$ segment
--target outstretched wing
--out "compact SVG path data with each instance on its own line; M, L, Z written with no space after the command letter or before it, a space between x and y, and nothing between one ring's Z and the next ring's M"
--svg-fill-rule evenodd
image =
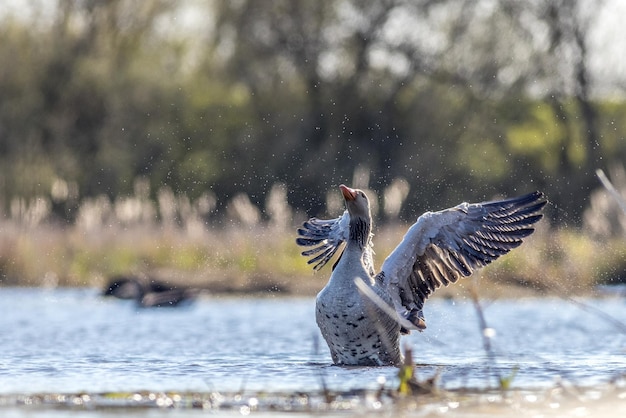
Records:
M541 210L547 202L543 194L538 191L530 194L511 199L473 204L463 203L453 208L437 212L428 212L422 215L408 231L403 240L384 262L380 274L394 300L395 307L399 314L415 324L416 329L424 329L422 309L425 300L438 288L456 282L459 278L471 275L474 270L486 265L521 244L523 239L534 231L533 225L542 218Z
M308 260L308 264L314 264L314 270L320 270L329 261L342 245L349 238L349 215L346 210L341 217L329 220L323 220L316 218L312 218L303 223L302 227L297 230L298 237L295 242L299 245L313 248L303 251L302 255L306 257L312 257Z

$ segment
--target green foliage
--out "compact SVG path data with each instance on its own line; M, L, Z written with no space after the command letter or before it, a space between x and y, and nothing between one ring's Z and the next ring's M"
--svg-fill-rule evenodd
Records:
M517 125L510 126L507 138L508 148L519 154L530 157L538 161L541 167L550 173L554 173L558 171L559 165L559 151L564 145L565 137L565 133L563 128L555 118L555 116L550 107L544 104L541 104L530 110L530 118Z
M499 381L500 389L505 391L511 389L511 388L513 381L519 370L519 366L515 366L512 370L510 374L507 376L499 376Z
M399 367L398 375L400 383L399 382L398 393L401 395L410 395L412 392L411 388L410 383L414 378L414 365L410 364L408 365L404 364Z
M538 103L530 109L529 117L520 123L511 125L507 134L507 141L509 149L516 154L531 158L538 168L552 175L558 175L564 164L561 158L565 158L568 164L581 166L584 162L586 157L585 147L580 136L575 134L580 132L581 127L577 125L576 121L560 121L549 103ZM565 105L569 109L565 113L574 115L575 111L571 105ZM568 128L567 124L575 126Z

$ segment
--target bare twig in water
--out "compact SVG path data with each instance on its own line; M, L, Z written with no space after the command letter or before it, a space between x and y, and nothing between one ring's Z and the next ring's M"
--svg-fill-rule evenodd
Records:
M623 211L626 213L626 200L621 195L618 191L609 180L601 168L596 171L596 174L603 185L614 198Z
M241 396L243 396L245 392L245 389L247 384L248 376L246 375L244 375L242 379L240 387L238 392L237 393Z
M492 373L492 366L495 366L496 362L496 357L491 344L491 338L495 335L495 330L489 327L488 327L481 304L480 303L476 286L471 286L468 291L474 306L478 318L482 341L483 347L487 356L488 362L487 366L488 386L490 383L490 377ZM499 381L503 380L496 370L494 371Z
M551 282L548 286L562 299L575 305L582 310L592 314L610 323L618 330L623 333L626 333L626 323L616 318L597 308L566 295L563 286L555 282ZM602 169L596 170L596 174L602 184L613 197L624 212L626 213L626 200L613 185L605 174Z
M599 309L570 297L562 296L562 298L574 304L581 309L589 313L591 313L604 320L610 323L617 329L622 333L626 334L626 323L625 323L605 312Z
M435 393L436 392L440 374L438 371L431 377L423 381L418 381L415 371L415 365L412 355L412 348L407 345L404 349L404 362L399 368L398 376L400 380L398 391L399 395ZM359 291L366 297L384 313L398 322L400 326L410 329L414 328L413 324L398 314L393 307L388 304L369 287L362 279L357 277L355 283ZM384 336L384 332L379 333Z
M386 315L397 322L406 329L410 329L414 327L409 321L397 314L394 308L387 303L377 294L360 278L356 277L354 281L360 293L366 297L378 308ZM381 342L386 351L392 350L392 342L387 338L387 334L378 320L375 323L377 331L381 338ZM371 317L375 317L380 314L380 312L376 312L368 306L368 315Z
M508 376L502 376L495 367L497 362L495 353L492 347L491 341L495 334L495 330L487 325L484 312L480 303L476 286L471 286L469 292L477 314L482 338L483 347L486 353L488 361L487 367L488 385L490 384L489 379L492 374L493 374L497 377L499 389L506 390L510 388L511 384L517 373L518 369L516 366Z
M554 292L557 295L562 299L573 304L584 311L592 314L604 320L614 326L619 332L626 334L626 323L595 307L566 295L563 286L556 283L551 283L550 287Z
M414 324L397 314L394 308L388 304L369 287L362 279L357 277L354 281L359 291L364 295L380 309L386 314L397 321L399 325L408 329L413 329L415 328Z
M333 397L326 383L325 375L321 368L319 370L318 368L320 383L322 387L322 392L324 396L324 399L327 404L329 404L333 401Z
M333 401L333 397L330 391L326 382L326 378L325 373L323 368L317 367L317 372L325 402L329 404ZM312 343L313 343L312 354L316 357L319 353L319 347L320 343L319 340L319 335L316 333L313 334Z

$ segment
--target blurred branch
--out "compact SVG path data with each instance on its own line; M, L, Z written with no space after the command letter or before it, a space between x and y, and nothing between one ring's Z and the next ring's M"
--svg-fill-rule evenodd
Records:
M623 211L626 213L626 202L624 199L613 185L605 174L602 169L597 169L596 174L603 185L614 198Z

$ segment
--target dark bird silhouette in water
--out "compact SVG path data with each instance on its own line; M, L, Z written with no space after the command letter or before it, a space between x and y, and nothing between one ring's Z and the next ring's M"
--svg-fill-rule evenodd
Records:
M187 305L195 299L198 293L197 289L176 286L172 286L163 282L152 279L146 276L114 276L110 280L101 295L108 297L114 297L126 300L135 300L140 307L174 307Z

